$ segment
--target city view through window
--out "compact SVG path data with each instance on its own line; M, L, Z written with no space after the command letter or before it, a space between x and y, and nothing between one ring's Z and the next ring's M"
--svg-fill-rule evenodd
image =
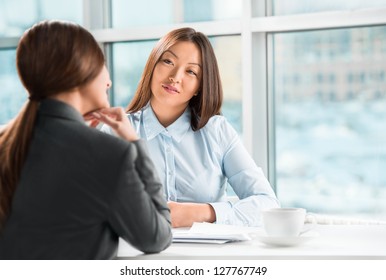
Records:
M384 131L386 124L386 27L359 28L279 34L274 35L274 77L276 146L276 173L278 194L283 204L301 206L315 212L325 212L386 218L386 177L384 171L386 167L386 135Z

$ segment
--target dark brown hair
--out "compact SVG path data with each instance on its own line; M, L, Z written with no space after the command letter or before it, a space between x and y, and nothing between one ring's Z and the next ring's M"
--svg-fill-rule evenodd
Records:
M201 53L202 63L202 78L199 93L190 100L189 105L192 111L191 120L191 126L193 130L197 130L205 126L208 121L212 116L220 114L223 96L222 88L217 61L211 44L206 36L202 32L197 32L191 28L180 28L170 32L160 39L153 49L148 59L134 97L127 108L127 112L131 113L136 112L143 108L149 101L152 95L151 90L151 81L154 69L164 52L169 49L178 42L186 41L194 43L199 49Z
M1 230L10 212L12 198L16 188L28 151L29 144L31 139L40 100L47 98L61 92L65 92L86 84L94 79L100 72L104 64L104 56L98 44L91 34L81 26L69 22L55 21L44 21L34 25L24 33L19 42L16 55L16 61L19 78L29 94L29 99L17 116L0 133L0 230Z

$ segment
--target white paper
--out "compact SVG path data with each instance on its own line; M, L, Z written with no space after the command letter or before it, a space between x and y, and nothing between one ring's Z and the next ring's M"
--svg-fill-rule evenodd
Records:
M208 243L221 244L230 242L251 240L252 239L249 233L254 230L251 228L241 227L235 226L223 225L207 223L194 223L192 227L188 230L173 230L173 243Z

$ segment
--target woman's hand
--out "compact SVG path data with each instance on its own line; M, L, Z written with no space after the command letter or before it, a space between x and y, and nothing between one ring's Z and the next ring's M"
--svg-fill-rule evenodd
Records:
M92 127L93 128L97 127L98 123L99 125L99 120L94 117L92 113L89 113L83 116L83 117L88 126Z
M215 212L213 208L210 204L202 203L181 203L170 201L169 200L168 204L171 213L171 217L172 227L191 227L194 222L215 222L216 218Z
M122 138L129 141L134 141L139 139L139 138L124 111L122 107L112 107L110 108L106 108L96 111L92 112L91 114L97 122L102 122L108 125Z

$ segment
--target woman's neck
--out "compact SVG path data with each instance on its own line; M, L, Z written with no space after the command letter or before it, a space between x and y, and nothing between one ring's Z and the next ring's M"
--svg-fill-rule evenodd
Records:
M160 122L162 126L167 127L174 123L183 113L185 111L186 107L181 107L179 108L175 107L159 106L150 102L150 104L152 107L152 109L158 120Z
M90 110L85 102L84 102L82 97L80 93L77 89L73 89L75 90L65 92L61 92L54 95L50 96L50 98L55 99L68 104L69 105L75 108L79 113L83 115L87 113Z

